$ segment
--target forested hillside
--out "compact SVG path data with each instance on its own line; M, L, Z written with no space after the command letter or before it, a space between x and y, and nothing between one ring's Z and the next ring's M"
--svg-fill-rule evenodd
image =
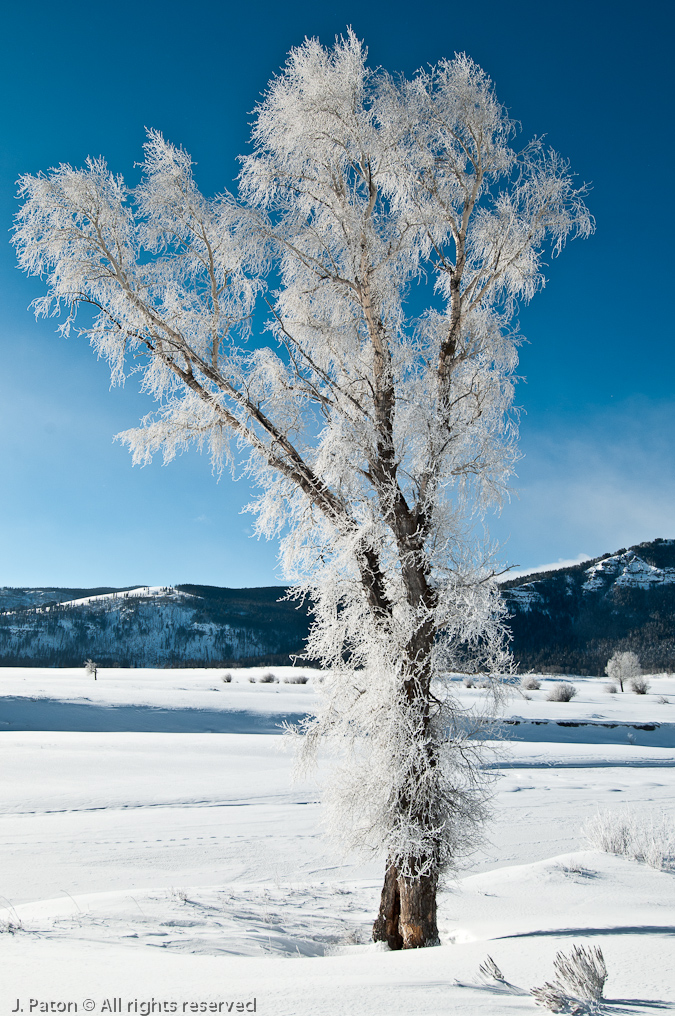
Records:
M602 674L607 660L616 649L636 651L647 671L675 670L675 540L656 539L574 566L506 581L502 588L512 616L509 622L513 633L513 651L522 668L557 673Z
M186 584L174 587L135 587L128 589L0 588L0 666L80 666L88 656L103 666L151 667L288 663L290 655L301 652L309 626L308 608L283 599L284 587L237 589ZM505 581L501 586L511 614L512 648L522 670L532 669L552 673L602 674L607 660L616 649L636 651L647 670L675 670L675 540L657 539L574 566Z
M244 661L255 663L287 663L290 654L301 651L308 627L307 610L294 602L278 601L285 594L282 587L231 589L208 586L187 585L174 587L139 587L129 590L95 589L0 589L0 665L79 667L88 656L103 666L144 667L188 666L232 666Z

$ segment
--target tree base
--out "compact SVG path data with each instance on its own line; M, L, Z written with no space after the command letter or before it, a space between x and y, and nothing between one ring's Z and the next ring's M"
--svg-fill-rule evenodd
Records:
M403 948L403 939L399 929L400 917L400 894L398 882L398 870L395 865L389 864L386 869L378 916L374 924L372 936L374 941L385 941L391 950L398 950Z
M436 901L437 876L430 875L414 878L402 876L395 865L387 864L378 917L374 923L372 936L374 941L385 941L392 950L428 947L439 944Z

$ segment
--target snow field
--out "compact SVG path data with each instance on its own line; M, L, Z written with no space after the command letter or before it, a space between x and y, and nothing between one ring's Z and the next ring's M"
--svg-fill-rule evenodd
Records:
M158 708L254 708L271 712L279 711L279 697L292 708L305 708L315 700L317 685L322 682L323 673L310 667L298 665L242 668L159 668L153 669L99 668L96 681L83 668L0 667L0 698L18 697L110 705L148 706ZM648 718L675 721L675 675L645 675L651 686L648 695L636 695L628 689L624 693L608 694L604 687L609 683L606 677L567 677L533 674L541 683L541 689L521 692L518 685L512 685L505 715L513 713L540 718L590 717L592 708L605 719L640 720ZM478 683L468 688L463 675L453 675L453 690L464 706L479 701L483 693ZM550 702L547 697L552 687L562 681L573 683L577 696L569 703ZM296 683L300 677L307 677L307 684ZM273 681L260 680L272 675Z
M588 848L582 826L599 809L675 818L675 749L625 741L616 744L515 741L496 744L495 816L486 842L440 902L441 948L392 955L367 942L379 897L382 863L346 858L321 838L320 780L330 771L328 760L316 779L292 783L293 762L279 734L11 730L5 727L0 740L0 889L1 967L0 1014L29 999L93 1000L99 1014L106 999L217 1002L256 999L256 1012L292 1016L476 1013L501 1015L538 1012L529 994L510 994L478 977L478 966L490 953L509 980L524 991L551 978L555 953L580 943L602 946L609 972L607 1013L659 1013L674 1010L673 938L675 931L675 875ZM65 703L115 695L117 707L139 704L183 716L187 696L215 696L213 671L102 672L96 686L80 672L18 671L2 673L2 687L33 708L37 694ZM610 699L617 720L630 724L643 700L632 694L606 696L600 679L574 679L580 693L571 703L545 703L545 691L511 699L506 712L543 717L589 720ZM219 697L245 695L271 720L288 694L306 705L316 693L312 686L250 685L246 676L232 672L234 680ZM672 678L654 678L651 717L658 722L659 695L675 697ZM532 727L546 736L570 730L551 723ZM481 693L457 683L467 705Z
M294 667L220 669L140 669L102 668L95 682L81 667L60 670L45 668L0 668L0 730L65 730L276 733L283 721L294 722L314 707L322 674L310 668ZM640 696L628 691L614 695L605 692L606 679L579 677L569 679L578 692L571 702L551 702L547 695L560 678L540 677L541 689L523 692L516 686L511 687L504 711L505 724L501 733L508 739L649 745L656 747L675 747L675 676L650 676L650 694ZM478 687L466 687L460 675L453 680L454 690L462 706L480 708L485 693ZM261 678L272 673L276 681L261 684ZM293 683L301 676L307 677L307 684ZM566 724L585 724L579 729Z

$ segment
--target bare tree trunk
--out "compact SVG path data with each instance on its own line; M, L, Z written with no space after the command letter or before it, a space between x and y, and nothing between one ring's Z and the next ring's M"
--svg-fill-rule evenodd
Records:
M400 910L399 926L403 949L418 948L439 945L437 921L437 908L436 903L437 877L435 873L413 879L399 876Z
M399 928L401 904L398 877L398 870L396 866L388 862L385 874L378 917L374 923L372 936L374 941L385 941L393 951L403 948L403 939Z
M372 935L374 941L385 941L392 950L433 946L439 944L436 901L437 875L428 875L417 878L403 877L394 864L388 864L382 890L379 914L374 924Z

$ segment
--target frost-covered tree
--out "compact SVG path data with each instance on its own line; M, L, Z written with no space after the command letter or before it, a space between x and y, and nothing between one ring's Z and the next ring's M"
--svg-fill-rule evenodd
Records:
M349 844L386 853L386 877L374 936L397 948L436 943L436 888L484 815L477 743L468 737L444 674L450 667L470 667L492 677L508 669L503 616L486 539L475 539L487 510L500 505L516 457L513 383L518 341L513 314L543 285L542 258L560 250L569 236L589 234L593 224L566 163L538 139L516 149L516 126L499 103L488 75L463 54L405 80L368 68L364 46L350 33L329 51L312 39L293 51L256 110L252 153L243 159L238 192L207 199L197 190L189 155L150 131L140 184L131 190L98 159L22 180L16 240L23 269L46 278L48 293L36 302L37 314L68 312L61 331L68 333L82 304L94 310L78 327L110 364L114 382L122 382L128 363L159 408L122 437L141 464L160 451L166 460L191 443L208 446L216 464L240 465L261 491L253 506L258 534L280 537L284 573L313 604L314 618L307 653L327 666L322 708L303 730L306 752L331 739L341 757L331 794L334 822ZM267 336L253 325L258 304L268 312Z
M624 682L639 677L642 673L640 662L637 654L631 651L616 651L608 661L605 668L605 674L613 681L618 682L622 693L624 690Z
M92 676L96 682L97 678L98 665L89 657L85 662L85 671L88 675Z

